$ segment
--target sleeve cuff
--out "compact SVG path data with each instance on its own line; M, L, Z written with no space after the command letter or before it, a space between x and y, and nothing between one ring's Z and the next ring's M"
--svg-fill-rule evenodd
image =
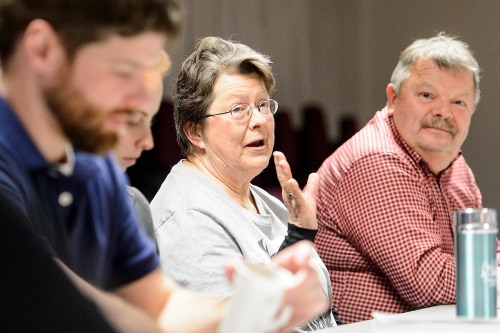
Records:
M318 231L317 229L313 230L314 229L308 229L299 227L293 224L288 223L288 232L283 242L280 247L279 251L280 251L302 240L308 240L313 242Z

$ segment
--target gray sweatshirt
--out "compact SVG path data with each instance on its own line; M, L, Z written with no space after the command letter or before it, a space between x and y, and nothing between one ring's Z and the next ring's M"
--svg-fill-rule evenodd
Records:
M255 214L242 207L232 199L219 187L187 167L180 161L170 172L150 205L152 213L162 267L166 272L180 284L189 288L212 296L227 297L231 296L231 288L225 276L224 265L233 257L256 263L269 263L272 256L276 254L287 233L288 212L283 203L259 187L251 185L250 189L258 207L260 214ZM315 252L312 262L324 287L324 297L331 301L331 288L328 270ZM315 329L336 326L329 312L311 323L309 329Z

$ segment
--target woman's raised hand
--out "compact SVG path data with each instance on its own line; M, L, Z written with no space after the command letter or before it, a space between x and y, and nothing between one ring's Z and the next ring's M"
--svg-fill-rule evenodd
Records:
M316 201L319 185L319 177L316 173L312 173L309 175L307 183L303 190L301 190L297 181L292 176L290 166L286 159L285 155L282 152L276 151L273 154L278 179L281 184L283 201L289 212L289 223L293 224L299 227L309 229L317 229L318 227L316 215Z

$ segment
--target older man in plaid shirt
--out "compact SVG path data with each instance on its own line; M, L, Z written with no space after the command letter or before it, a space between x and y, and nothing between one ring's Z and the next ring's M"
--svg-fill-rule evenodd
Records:
M333 289L333 305L339 312L341 320L346 323L370 319L372 311L402 312L434 305L455 303L455 262L454 258L452 212L458 209L482 206L481 195L472 173L461 152L461 146L467 135L471 119L480 96L479 83L479 66L465 43L441 33L434 37L415 41L401 54L399 62L386 89L387 105L356 135L327 158L319 170L321 181L318 200L318 219L320 226L316 241L318 251L329 270Z

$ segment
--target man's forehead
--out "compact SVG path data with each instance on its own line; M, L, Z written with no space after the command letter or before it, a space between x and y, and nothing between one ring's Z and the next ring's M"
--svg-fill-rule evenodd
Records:
M95 53L100 53L102 57L106 57L113 62L130 65L135 67L146 68L150 69L159 67L162 61L165 44L165 40L164 36L158 33L151 33L143 33L139 35L128 37L114 35L95 43L91 43L83 47L79 53L81 54L88 50Z

